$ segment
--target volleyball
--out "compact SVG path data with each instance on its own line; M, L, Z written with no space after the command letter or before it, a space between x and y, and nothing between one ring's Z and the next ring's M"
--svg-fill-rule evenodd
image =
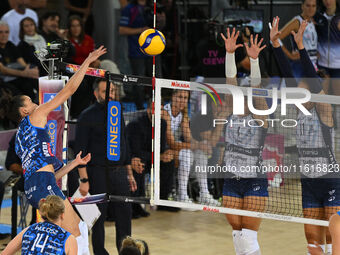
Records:
M147 55L154 56L161 54L165 48L166 42L164 35L159 31L154 29L147 29L139 36L139 40L138 40L140 48L143 53Z

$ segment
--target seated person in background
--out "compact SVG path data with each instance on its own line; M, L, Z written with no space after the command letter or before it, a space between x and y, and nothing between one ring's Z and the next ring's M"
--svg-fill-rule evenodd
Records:
M12 240L1 254L5 255L14 254L21 249L21 254L57 254L76 255L78 251L77 244L75 237L61 227L62 222L64 218L65 206L62 199L55 195L48 195L45 200L44 198L39 201L39 211L44 221L26 228Z
M38 83L36 79L39 78L39 72L38 68L31 68L24 60L19 54L17 47L13 43L9 42L8 38L9 34L9 27L7 23L0 21L0 77L4 82L6 87L11 90L13 95L22 94L29 95L32 99L35 97L34 90L38 88Z
M132 155L132 159L135 158L135 162L132 162L132 166L135 170L134 175L138 188L134 195L141 196L145 196L145 180L144 178L145 172L149 173L151 168L151 154L152 132L151 100L149 101L147 111L141 116L127 125L127 136L130 146ZM162 109L161 132L161 137L160 148L161 152L160 159L160 199L167 200L173 186L174 172L174 152L168 146L166 142L166 137L167 123L165 118L169 115ZM137 204L133 204L133 216L141 216L145 215L144 210ZM178 211L177 208L158 206L160 210Z
M35 51L40 51L40 50L45 48L46 46L46 42L44 38L40 35L37 32L37 27L34 21L34 20L29 17L27 17L20 21L20 28L19 37L21 41L20 42L18 46L19 51L25 62L33 64L38 67L41 67L40 61L37 58L34 54Z
M87 0L83 1L75 0L64 0L64 5L69 11L69 16L77 15L80 16L85 28L85 33L92 35L92 34L94 27L94 21L92 13L93 0Z
M27 6L27 1L19 0L14 0L13 3L14 1L13 9L4 14L5 15L0 19L9 24L10 30L9 40L14 44L17 45L20 41L19 36L20 22L23 18L28 17L32 18L37 25L38 23L38 16L36 12L28 8L26 8Z
M197 141L191 137L191 131L189 126L188 107L189 91L185 90L173 90L170 104L165 104L164 109L168 114L167 129L167 141L171 149L176 152L174 154L179 163L178 170L178 196L177 200L181 202L192 203L192 199L189 198L188 193L188 182L191 168L194 163L199 164L201 163L201 159L198 155L200 153L209 155L211 152L211 145L206 142L208 141ZM197 176L200 189L200 195L198 198L199 203L215 206L220 206L219 202L213 198L208 189L207 177L206 173L200 172Z
M59 13L55 12L47 12L41 17L40 22L40 27L41 31L40 33L44 38L47 43L50 43L57 40L65 37L63 31L59 29L60 15Z
M67 36L68 38L75 48L75 54L72 58L73 63L78 64L76 65L81 65L88 55L89 53L93 51L95 46L93 38L85 33L84 29L84 25L83 20L79 17L81 16L73 15L69 17L68 24L68 32ZM100 64L100 60L97 60L90 64L91 67L98 68Z

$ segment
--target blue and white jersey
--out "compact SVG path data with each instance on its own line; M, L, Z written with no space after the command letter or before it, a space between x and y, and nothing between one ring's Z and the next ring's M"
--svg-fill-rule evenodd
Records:
M237 170L232 173L243 178L253 178L257 177L256 169L252 171L246 170L254 166L259 166L259 161L261 161L261 155L263 147L265 137L266 129L262 127L251 127L259 125L253 118L251 114L243 117L231 115L228 120L228 124L226 125L225 138L226 148L224 158L224 163L228 166L232 167Z
M324 67L334 69L340 69L340 53L339 55L340 49L340 13L338 12L333 16L329 16L325 13L319 13L314 17L315 21L315 25L317 30L318 36L318 49L319 55L318 64Z
M28 115L20 122L16 136L15 145L15 149L16 153L21 160L24 171L24 175L25 181L33 174L38 170L47 165L52 164L55 171L59 170L64 164L56 158L53 154L51 148L50 141L50 137L48 134L48 127L42 128L36 127L31 124Z
M166 104L164 107L164 111L165 109L168 113L171 119L171 130L174 136L175 141L181 141L182 134L182 130L181 126L183 118L183 115L181 111L177 116L174 116L172 115L171 104Z
M30 226L26 231L23 236L22 241L22 255L29 255L27 254L34 255L61 255L65 254L65 245L66 241L71 234L62 228L52 223L44 221L46 222L37 223Z
M298 115L297 121L298 123L296 133L297 146L299 154L299 164L300 164L302 173L306 176L310 178L316 178L327 174L327 172L318 170L316 167L319 163L319 166L327 166L330 164L328 150L327 146L324 140L324 135L322 131L322 125L324 125L329 131L331 135L332 148L334 152L334 128L325 126L323 123L321 123L317 112L315 107L310 111L312 115L304 115L301 111Z

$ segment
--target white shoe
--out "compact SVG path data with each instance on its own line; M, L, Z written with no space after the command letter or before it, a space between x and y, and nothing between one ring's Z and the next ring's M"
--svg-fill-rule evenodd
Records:
M208 193L203 193L205 194L200 194L200 197L198 197L198 202L201 204L213 206L221 206L221 204L218 200L214 199L212 195Z

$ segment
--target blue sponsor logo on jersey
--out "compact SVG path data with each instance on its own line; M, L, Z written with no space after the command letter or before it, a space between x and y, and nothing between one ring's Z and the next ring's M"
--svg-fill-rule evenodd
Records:
M43 96L43 103L46 103L52 100L57 94L58 93L44 93ZM52 111L59 111L61 110L61 106L58 107L54 110Z
M119 102L115 101L110 101L108 104L107 125L107 156L108 160L115 161L119 161L120 157L120 145L121 123L121 106Z

